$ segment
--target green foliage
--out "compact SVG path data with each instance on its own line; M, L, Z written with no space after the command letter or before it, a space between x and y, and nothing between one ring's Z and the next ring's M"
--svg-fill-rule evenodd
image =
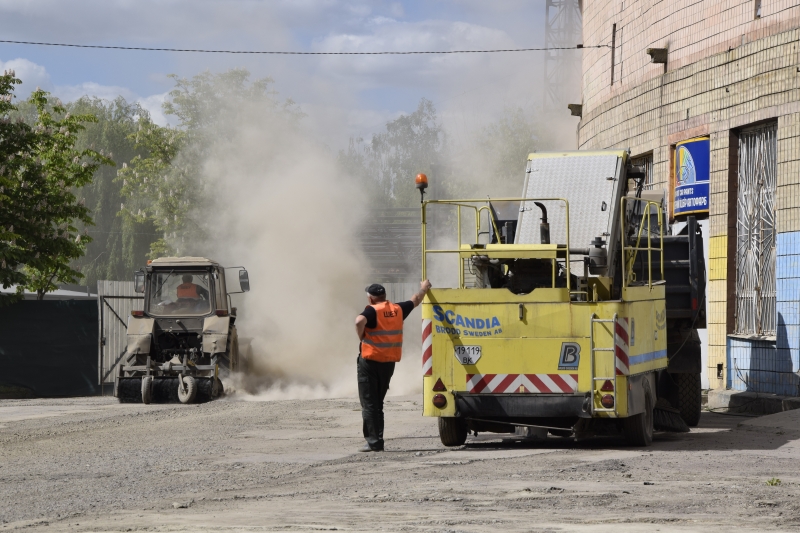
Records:
M542 146L539 124L532 115L519 108L506 108L499 118L472 135L465 135L466 141L459 147L449 143L439 122L433 104L422 98L415 113L402 116L387 123L385 131L374 135L368 144L362 139L350 139L348 149L339 151L338 162L344 172L365 184L368 195L376 205L402 207L418 205L419 196L412 179L420 172L428 173L431 183L427 198L459 197L464 198L517 196L521 193L527 156Z
M70 262L82 256L91 237L79 233L78 223L87 226L93 223L84 201L76 198L75 191L91 182L94 173L101 164L113 164L110 159L91 149L76 149L77 133L84 129L84 124L96 120L93 115L83 114L70 115L58 101L54 105L48 101L48 93L37 89L27 101L36 109L37 117L33 127L22 120L12 121L9 116L17 109L11 102L13 86L21 82L11 73L5 73L0 80L0 198L0 274L4 288L17 282L20 292L23 288L36 292L39 299L47 292L57 289L56 282L73 283L83 275L71 266Z
M81 190L96 226L87 230L94 239L87 246L85 255L73 263L84 275L86 284L92 288L99 279L118 280L130 280L132 272L144 264L150 244L156 237L155 229L149 221L140 223L133 219L117 216L123 199L121 193L122 183L116 181L117 169L128 163L137 155L147 155L146 151L136 149L130 135L138 131L139 121L149 118L149 113L137 103L130 103L120 96L112 101L95 98L83 97L65 106L70 113L94 114L98 121L86 124L86 129L78 134L77 148L102 148L118 167L102 166L96 172L93 181Z
M33 174L29 157L35 137L31 129L21 118L13 120L11 116L17 109L12 103L14 86L22 82L11 72L6 71L0 79L0 281L5 289L12 285L22 285L28 280L20 268L25 264L37 258L27 246L29 242L35 239L35 229L22 221L34 216L34 206L25 198L29 194L28 181ZM0 303L7 303L7 296Z
M539 148L538 124L520 108L506 108L498 120L485 127L481 133L476 151L486 158L484 185L491 189L492 197L511 196L517 197L522 193L524 171L528 155Z
M782 482L779 478L774 477L766 481L766 485L771 486L780 486Z
M139 121L139 131L131 136L135 141L135 147L147 153L147 157L137 156L131 161L131 166L124 165L119 171L117 180L122 182L121 195L128 200L120 206L120 213L127 221L142 224L150 222L162 236L151 242L149 256L154 257L180 252L171 245L179 233L183 236L190 210L198 202L200 185L190 166L177 164L176 158L185 146L187 138L186 132L174 128L158 126L146 118Z
M365 144L363 139L351 140L347 151L341 150L337 159L344 172L362 179L366 184L369 195L375 204L397 207L405 207L417 205L419 201L418 191L413 186L414 177L420 172L429 174L442 161L445 147L445 137L441 126L438 122L435 108L432 102L424 98L419 101L417 110L408 115L403 115L387 123L385 131L374 135L369 144Z
M165 113L179 118L178 127L164 127L154 124L148 119L140 119L138 132L130 136L137 149L147 154L136 156L118 172L118 181L122 183L121 191L124 199L120 214L128 220L138 224L151 223L161 236L150 245L149 257L188 254L192 248L191 243L204 239L202 213L206 211L212 191L207 191L202 179L204 163L216 152L218 141L230 138L240 122L235 119L249 109L269 110L289 120L288 124L296 124L304 115L292 100L279 101L271 88L273 81L268 78L250 81L250 73L244 69L233 69L220 74L205 72L189 79L172 76L176 84L164 106Z

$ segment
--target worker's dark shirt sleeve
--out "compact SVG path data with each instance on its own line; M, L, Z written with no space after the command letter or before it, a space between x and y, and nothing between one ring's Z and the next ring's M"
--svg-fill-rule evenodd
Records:
M370 306L366 306L365 310L359 314L367 319L366 328L373 329L377 327L377 316L374 308ZM400 306L403 313L403 319L406 319L413 310L415 305L410 301L396 303Z

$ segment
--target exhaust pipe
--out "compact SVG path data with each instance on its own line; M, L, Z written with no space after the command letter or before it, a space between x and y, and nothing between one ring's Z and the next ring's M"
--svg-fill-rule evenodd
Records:
M541 244L550 244L550 231L549 224L547 218L547 212L546 208L543 203L538 202L534 202L535 205L541 209L542 213L540 228L540 236Z

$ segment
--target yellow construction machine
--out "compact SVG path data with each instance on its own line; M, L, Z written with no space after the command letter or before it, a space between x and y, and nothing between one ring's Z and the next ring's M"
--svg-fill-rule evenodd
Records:
M428 277L429 262L455 257L454 288L432 288L422 303L424 415L438 417L441 442L447 446L462 445L470 432L512 433L529 438L621 433L630 444L644 446L651 444L654 428L685 432L700 419L700 349L696 329L705 326L704 298L705 282L702 240L695 219L689 219L682 235L669 235L663 191L645 191L646 169L631 167L627 151L532 153L528 159L522 197L485 200L422 200L422 277ZM427 226L435 219L437 241L454 243L429 248ZM428 182L424 175L416 181L423 195ZM448 224L455 231L450 241L443 231Z

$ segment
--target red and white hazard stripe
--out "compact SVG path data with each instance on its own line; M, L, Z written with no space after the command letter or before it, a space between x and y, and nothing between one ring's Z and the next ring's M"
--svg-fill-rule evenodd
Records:
M471 393L573 393L577 390L578 382L578 374L466 374L467 390Z
M422 319L422 360L423 376L427 376L432 375L432 320L428 319Z
M630 375L629 362L629 320L626 318L618 318L615 327L615 349L616 375Z

